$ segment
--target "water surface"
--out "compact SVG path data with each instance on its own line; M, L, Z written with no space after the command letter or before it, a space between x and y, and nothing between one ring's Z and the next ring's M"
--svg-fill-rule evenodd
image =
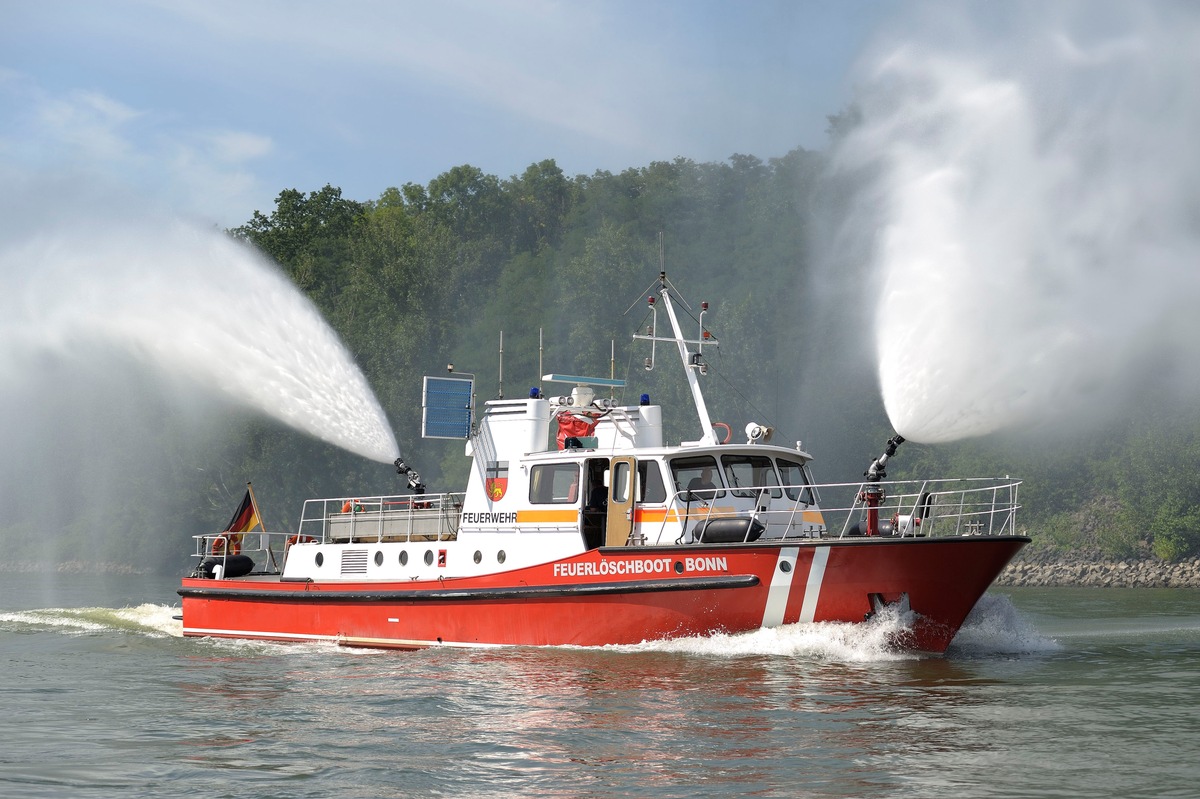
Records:
M343 797L420 796L659 797L714 796L931 797L1200 796L1200 591L1134 589L998 589L985 597L945 658L917 658L887 649L888 635L905 620L887 617L874 625L802 625L744 635L606 649L439 649L406 653L181 638L174 578L4 575L0 590L0 661L8 678L0 688L0 796L140 797L200 791L211 797Z

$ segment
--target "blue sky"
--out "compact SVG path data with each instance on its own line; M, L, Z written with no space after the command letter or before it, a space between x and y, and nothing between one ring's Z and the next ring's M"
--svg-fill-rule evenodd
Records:
M824 144L826 119L850 100L852 65L877 30L900 12L892 0L679 0L596 2L525 0L414 2L239 0L0 0L0 182L32 191L47 185L60 192L78 184L110 186L164 208L227 226L241 224L255 209L269 211L281 189L315 190L330 182L354 200L375 199L386 187L427 181L464 162L504 178L551 157L570 175L622 169L680 156L700 161L721 161L738 152L768 158Z

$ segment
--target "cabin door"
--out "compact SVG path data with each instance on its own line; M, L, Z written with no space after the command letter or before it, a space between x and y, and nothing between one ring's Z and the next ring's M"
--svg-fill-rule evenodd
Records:
M605 546L625 546L630 536L633 528L634 504L637 494L637 469L635 457L617 457L610 460L609 481L609 490L605 542Z

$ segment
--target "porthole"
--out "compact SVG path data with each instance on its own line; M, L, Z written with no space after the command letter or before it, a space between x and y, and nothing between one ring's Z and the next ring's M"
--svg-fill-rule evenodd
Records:
M501 564L505 562L506 558L506 554L504 550L500 550L497 554L497 562Z
M408 554L406 550L402 550L399 555L399 562L401 566L407 565L408 561Z
M684 570L684 566L682 561L676 561L674 564L674 569L677 574L682 574Z
M785 560L780 562L779 567L780 571L784 573L789 573L792 569L792 565L790 561Z
M475 564L480 564L482 560L482 554L480 550L476 550L474 554L473 559Z
M424 556L424 561L427 566L433 565L434 560L434 554L432 550L427 550Z
M376 551L374 558L374 562L376 566L382 566L384 561L384 556L382 551Z
M318 552L315 557L315 564L319 567L323 565L324 559L323 553Z

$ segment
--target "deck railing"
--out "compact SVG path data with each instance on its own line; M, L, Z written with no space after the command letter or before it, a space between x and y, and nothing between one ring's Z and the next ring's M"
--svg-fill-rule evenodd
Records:
M776 485L678 491L668 502L661 523L643 523L629 544L730 543L777 539L850 538L863 536L934 537L1016 534L1019 480L1003 479L960 479L782 486ZM248 555L255 561L255 573L279 573L289 547L297 543L354 543L456 540L464 495L460 493L439 494L316 499L305 502L298 532L212 533L194 536L199 570L225 564L230 554ZM868 529L868 486L876 487L876 529Z
M867 536L931 537L1016 534L1019 480L981 478L783 486L777 485L678 491L667 505L672 509L656 535L647 532L646 543L679 543L748 541L763 538L845 538ZM882 490L876 497L878 528L868 529L868 485Z
M457 536L464 495L460 493L366 497L359 498L314 499L305 502L298 533L323 542L373 542L454 540Z
M193 557L198 560L196 571L206 570L210 576L214 566L220 566L222 572L228 572L229 556L244 555L253 559L255 573L277 574L281 571L284 557L288 548L299 539L295 533L280 532L254 531L247 533L221 532L193 535L194 547Z
M276 532L256 531L245 533L216 532L193 536L195 549L193 556L198 559L197 571L212 572L215 565L228 574L228 558L232 555L247 555L254 561L254 573L276 574L281 571L289 548L296 543L354 543L408 541L447 541L456 539L462 505L463 493L431 495L412 495L318 499L305 501L298 532Z

